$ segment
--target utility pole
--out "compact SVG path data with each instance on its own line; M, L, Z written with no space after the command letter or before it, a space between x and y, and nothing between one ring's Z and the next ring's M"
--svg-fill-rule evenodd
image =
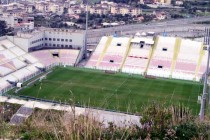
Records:
M88 24L88 11L89 13L88 8L88 0L86 0L86 20L85 33L84 47L84 59L88 58L87 57L87 38Z
M205 29L204 45L206 46L205 48L207 49L208 53L207 65L204 79L204 84L202 97L201 101L200 114L199 112L200 117L200 121L203 121L204 119L205 111L206 99L207 95L206 97L207 93L208 95L207 90L208 85L207 87L208 82L207 84L208 76L209 63L210 53L210 46L209 48L210 44L210 29L208 28ZM210 103L210 93L209 95L209 105Z
M206 47L207 45L208 55L207 66L206 71L207 75L206 73L206 90L207 92L208 82L209 66L210 54L210 28L207 28L206 31L206 37L204 39L206 40L204 40ZM210 106L210 94L207 95L209 95L208 99L209 101L208 102Z

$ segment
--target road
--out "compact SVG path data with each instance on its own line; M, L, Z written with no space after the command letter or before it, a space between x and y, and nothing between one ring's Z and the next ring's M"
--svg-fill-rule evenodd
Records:
M195 24L195 22L205 21L209 21L210 20L210 16L205 16L207 17L200 17L188 18L184 19L172 20L156 22L145 23L137 24L126 25L114 27L104 28L98 29L94 29L88 30L88 43L97 43L102 36L107 35L112 35L116 32L121 35L125 36L129 36L133 35L137 32L154 32L158 34L160 34L164 32L165 31L170 36L190 37L192 37L202 35L202 32L193 32L190 30L196 29L200 30L204 30L205 27L210 27L210 25L199 24Z

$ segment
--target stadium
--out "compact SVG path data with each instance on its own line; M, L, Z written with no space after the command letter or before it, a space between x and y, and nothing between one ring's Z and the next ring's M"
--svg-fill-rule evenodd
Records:
M82 32L56 29L43 29L42 31L31 33L21 33L16 36L6 36L0 38L0 94L8 96L18 96L23 98L38 99L68 103L74 101L76 105L93 107L134 113L143 106L153 101L161 102L167 104L182 104L190 108L195 114L199 114L199 106L198 97L201 96L203 87L202 83L207 65L208 52L205 48L202 42L193 41L193 40L174 37L159 36L140 34L130 37L124 37L106 36L102 37L94 50L89 53L89 58L85 60L83 58L85 52L83 45L85 39Z

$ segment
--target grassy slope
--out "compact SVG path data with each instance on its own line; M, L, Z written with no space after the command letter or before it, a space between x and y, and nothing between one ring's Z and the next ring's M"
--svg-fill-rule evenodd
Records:
M65 101L69 102L69 98L75 98L75 101L80 104L85 105L95 106L103 108L115 109L123 111L135 112L138 108L138 111L142 105L146 105L148 102L153 100L158 101L170 103L182 103L192 108L194 113L198 113L199 106L197 103L197 96L201 93L202 89L202 84L190 82L173 80L150 79L146 79L139 76L137 77L132 76L125 74L106 74L102 72L89 70L68 68L57 68L54 72L49 74L46 80L43 80L42 83L38 83L37 86L32 85L32 86L25 89L19 92L22 95L37 97L41 98ZM41 85L41 90L39 90Z

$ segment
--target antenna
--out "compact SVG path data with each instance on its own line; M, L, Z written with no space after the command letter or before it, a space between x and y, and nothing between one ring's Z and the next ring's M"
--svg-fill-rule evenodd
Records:
M204 80L204 84L202 97L201 101L200 114L199 112L200 117L200 121L203 121L204 119L205 112L206 96L208 94L207 91L207 86L208 82L207 84L208 74L209 65L210 51L210 30L209 28L205 28L205 32L204 43L205 47L203 48L206 49L208 51L208 55L207 64ZM210 103L210 93L209 95L209 105Z

